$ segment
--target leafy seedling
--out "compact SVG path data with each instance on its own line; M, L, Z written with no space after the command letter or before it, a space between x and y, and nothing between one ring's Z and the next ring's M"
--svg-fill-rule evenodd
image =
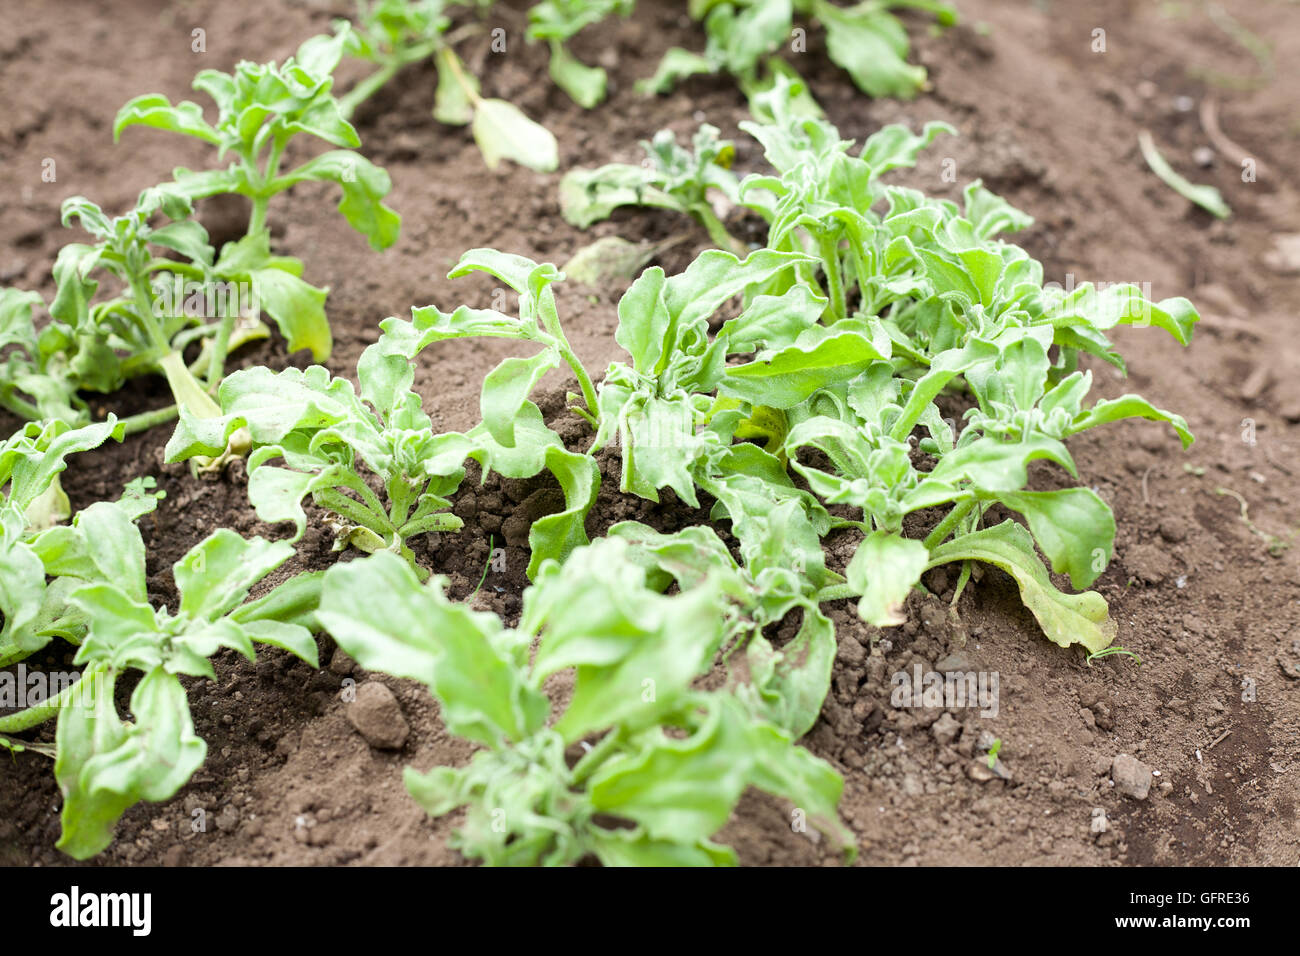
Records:
M421 585L404 563L385 553L328 570L319 618L332 635L363 667L423 681L438 701L447 730L482 747L466 766L405 771L406 786L424 810L438 817L464 806L467 812L452 844L468 856L490 865L565 865L591 855L606 865L734 865L734 851L711 840L750 784L790 800L843 846L851 840L834 813L843 783L829 766L793 744L788 734L753 716L729 693L696 691L690 682L707 669L724 636L723 594L712 578L681 594L665 596L646 585L646 569L629 559L627 542L610 538L573 551L563 566L549 560L525 595L524 617L517 630L504 627L499 618L447 601L440 578ZM551 726L547 677L569 669L575 673L572 693ZM585 755L571 764L565 752L585 742ZM391 596L379 606L363 597L376 592Z
M67 593L67 602L83 614L87 629L73 662L83 667L80 679L47 701L0 719L0 734L18 733L57 717L55 774L63 795L61 850L83 860L105 849L123 812L141 800L158 802L170 799L203 763L207 746L195 733L181 675L216 679L209 657L227 647L253 661L257 643L286 649L315 667L318 655L312 632L320 581L318 573L296 576L255 601L247 601L249 590L293 555L291 544L244 538L223 528L196 546L172 568L180 598L176 611L150 605L147 594L144 545L127 509L103 502L82 513L82 520L65 534L39 544L47 569L69 573L92 567L97 575ZM122 721L113 699L118 681L130 670L143 673L130 697L131 721Z
M27 421L44 421L57 419L74 426L87 423L90 415L86 404L77 393L77 381L68 366L68 354L73 338L71 329L65 324L50 320L38 333L34 318L34 307L44 305L40 294L12 288L0 289L0 349L7 349L0 372L0 407Z
M485 248L465 252L449 279L481 271L501 281L518 296L519 314L515 317L494 309L475 309L464 305L447 314L434 306L413 308L410 322L393 317L380 324L383 332L375 348L389 360L407 364L433 343L449 339L487 337L506 338L541 347L532 356L505 358L484 379L480 399L482 422L465 434L473 446L468 455L480 463L484 482L493 471L508 478L524 479L548 469L559 482L565 501L563 510L534 520L528 536L532 555L527 573L531 578L546 558L561 559L574 548L587 543L585 520L600 488L600 471L592 455L569 451L560 435L545 423L541 410L529 397L547 372L565 364L577 380L581 394L568 393L569 410L599 430L600 403L592 379L570 344L561 325L552 286L565 277L553 265Z
M670 130L660 130L651 141L641 143L647 157L641 165L609 164L592 170L574 169L565 175L560 184L561 210L566 220L579 228L586 228L595 222L607 218L620 206L641 206L668 209L689 215L705 228L712 242L720 248L735 252L743 251L741 244L729 234L714 209L710 194L713 190L732 205L738 201L737 180L730 167L734 154L734 145L718 137L718 129L705 123L695 134L691 150L682 149Z
M1117 655L1124 655L1132 658L1140 666L1142 662L1140 658L1136 653L1119 646L1112 646L1097 652L1089 653L1086 658L1086 662L1090 667L1094 660L1098 660Z
M349 118L358 106L390 81L401 68L432 58L438 74L433 117L440 123L459 126L469 125L487 166L494 170L504 158L541 171L552 171L558 166L558 145L553 135L506 100L482 97L479 82L455 51L456 43L476 30L473 26L449 32L452 23L445 10L457 5L439 0L376 0L368 5L360 4L356 25L337 20L338 35L344 38L346 54L375 64L376 71L356 85L342 100L341 115Z
M545 41L550 49L549 72L552 80L583 108L591 109L605 99L607 78L604 68L590 66L577 59L564 45L586 27L599 23L614 15L627 17L633 8L634 0L542 0L529 9L528 42Z
M307 519L301 501L307 497L331 514L337 549L350 545L367 552L390 548L427 576L407 543L414 535L459 530L463 521L449 512L451 495L464 477L463 463L473 448L472 440L458 433L435 435L417 394L411 390L413 371L408 361L371 345L359 362L360 395L348 379L334 378L322 366L276 372L260 367L237 371L220 387L221 416L210 420L183 416L167 447L168 460L184 460L224 446L233 434L244 431L250 440L248 495L260 519L272 523L290 520L296 526L294 541L304 533ZM378 475L383 487L382 499L368 484L366 474Z
M341 186L340 214L378 250L396 242L401 218L381 202L392 187L388 174L353 149L361 142L331 92L332 76L349 35L343 30L337 35L310 38L285 64L240 62L232 74L207 69L197 75L193 87L208 94L218 106L217 119L209 124L199 105L186 100L173 106L163 95L151 94L132 99L119 112L114 125L115 139L130 125L153 126L194 137L216 147L219 157L231 152L237 160L226 168L198 171L176 168L173 181L154 190L171 219L189 215L192 202L220 194L243 195L252 205L245 237L224 247L215 259L206 235L196 223L173 224L170 247L192 259L190 266L159 264L180 279L201 283L204 289L248 286L256 309L264 307L280 327L291 349L309 348L317 361L327 358L333 344L324 308L327 291L302 280L302 264L296 259L272 255L267 218L271 198L301 182L324 181ZM206 358L208 387L216 388L241 315L229 306L219 310ZM287 171L281 168L287 146L299 134L308 134L337 147ZM212 417L217 413L209 398L206 410L194 396L177 392L178 404L197 417ZM134 295L139 300L144 293L143 276ZM169 381L181 373L169 369Z
M295 56L282 64L241 61L231 74L209 69L198 73L193 87L210 95L219 110L215 123L206 122L201 106L187 100L172 106L165 96L148 93L124 104L114 123L115 140L128 126L144 125L188 135L217 147L219 157L231 152L237 160L227 168L195 172L178 167L173 182L161 188L193 201L220 194L237 194L251 200L251 214L245 236L251 240L264 232L270 198L302 182L323 181L337 184L343 190L338 212L377 249L388 248L397 238L401 218L381 202L392 187L388 174L355 151L361 141L332 93L332 74L341 58L350 33L342 31L333 36L316 36L301 44ZM340 148L319 155L292 170L281 169L287 144L302 132Z
M1220 219L1228 219L1231 215L1231 209L1218 189L1214 186L1194 184L1175 171L1157 148L1149 131L1144 129L1139 132L1138 137L1140 149L1144 159L1153 172L1168 186L1184 198Z
M868 0L846 8L824 0L691 0L689 14L704 25L707 40L702 54L674 47L666 53L654 76L639 85L645 92L666 93L688 76L724 72L733 75L752 100L771 86L760 76L763 66L779 76L793 77L793 68L776 53L791 40L796 17L816 22L824 29L827 54L833 62L848 72L856 86L869 96L910 99L927 85L926 69L907 62L910 45L905 28L890 9L902 7L918 8L934 15L941 26L956 23L956 9L938 0ZM804 100L804 112L813 112Z

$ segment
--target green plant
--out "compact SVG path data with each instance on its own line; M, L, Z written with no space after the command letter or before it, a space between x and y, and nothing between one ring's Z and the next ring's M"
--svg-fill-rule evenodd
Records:
M488 167L495 169L503 158L543 171L552 171L558 166L558 145L553 135L508 101L480 96L480 84L455 51L456 43L477 29L473 26L450 32L451 22L446 11L459 5L445 0L375 0L367 5L359 0L356 24L336 20L338 35L344 38L346 54L373 63L378 68L344 96L341 107L343 117L350 117L358 106L385 85L403 67L432 58L438 74L433 115L439 123L461 126L468 125ZM575 83L589 85L593 76L577 76L582 67L560 48L561 75ZM560 36L573 23L556 19L558 12L538 25L546 34ZM477 3L481 9L491 4Z
M388 248L397 238L401 218L381 202L391 188L390 176L354 150L361 142L331 91L333 74L350 35L344 30L333 36L316 36L301 44L295 56L282 64L239 62L233 75L210 69L198 73L193 87L208 94L219 108L215 124L206 122L201 107L187 100L173 106L164 95L150 94L134 98L122 107L114 123L115 140L127 126L144 125L192 136L217 148L219 157L231 152L237 160L227 168L195 172L178 167L173 182L160 188L193 201L219 194L236 194L250 199L251 211L246 237L263 234L270 198L306 180L331 182L341 186L340 214L377 249ZM301 132L342 148L321 154L288 172L280 169L287 145Z
M690 681L707 671L726 637L727 599L713 575L670 597L647 585L647 569L630 558L628 542L614 537L574 550L563 566L548 560L525 595L523 618L517 629L505 628L497 617L451 603L437 578L422 586L404 564L383 553L327 571L319 618L341 646L367 668L421 680L438 700L447 730L482 746L465 767L405 772L406 785L419 804L436 817L466 805L466 819L452 843L469 857L494 865L563 865L592 855L606 865L713 865L736 862L734 852L710 839L726 820L746 786L753 785L790 800L807 819L847 846L851 840L834 814L842 783L831 767L791 743L789 734L755 717L730 693L695 691ZM552 706L545 679L569 668L576 671L572 695L555 724L546 726ZM363 598L368 592L390 595L379 609ZM578 744L585 753L574 762L565 757Z
M68 366L67 353L72 338L70 328L56 321L50 321L38 332L35 325L33 307L45 305L39 293L6 288L0 290L0 349L9 348L0 371L0 406L21 418L30 421L61 420L70 425L85 424L89 418L87 406L77 394L77 383Z
M795 17L817 22L824 28L828 58L848 72L859 89L870 96L910 98L926 86L926 69L908 63L909 41L904 27L891 11L895 8L915 8L933 14L941 26L956 23L956 9L938 0L866 0L845 8L827 0L690 0L690 17L705 24L706 42L703 54L676 48L668 50L655 75L641 84L643 90L664 94L685 77L723 72L733 75L751 98L771 86L759 73L765 64L774 79L796 75L788 63L775 54L789 42L795 52L804 52L802 30L795 40ZM809 100L800 105L809 111Z
M238 281L228 265L238 260L239 243L227 247L216 262L205 229L188 217L193 210L187 198L156 188L143 191L130 213L110 219L97 205L82 197L69 198L62 207L65 225L76 219L95 241L91 244L71 243L61 249L53 271L58 291L49 309L53 321L41 335L78 387L104 392L118 390L127 379L148 371L161 372L166 378L176 406L141 415L124 423L127 432L136 432L170 418L181 408L194 417L209 417L219 412L208 391L195 374L206 375L209 386L220 380L229 346L266 333L239 313L240 295L228 282ZM310 312L297 311L296 278L284 263L270 263L256 275L273 273L284 277L285 297L270 296L292 347L322 342L328 351L329 330L321 312L318 323ZM185 309L183 292L178 302L171 291L184 289L190 275L201 275L210 290L222 285L219 304L214 296L215 321L204 321L209 309ZM116 295L95 301L100 285L95 273L106 273L120 283ZM195 341L206 344L193 369L185 362L184 350ZM150 221L160 213L173 221L157 227ZM188 263L166 256L163 251L178 252L189 259Z
M1122 647L1116 646L1112 646L1093 653L1089 653L1086 658L1086 664L1090 667L1093 661L1116 655L1122 655L1130 657L1140 666L1142 662L1137 654Z
M446 512L464 474L462 465L473 444L460 434L434 435L418 396L410 390L412 374L408 361L381 355L374 345L363 354L359 369L360 395L347 379L332 378L325 368L288 369L276 374L261 366L233 373L219 388L223 415L212 420L183 416L167 448L168 460L183 460L224 448L231 435L244 430L250 439L248 495L260 519L269 522L291 521L296 525L295 541L305 530L306 516L301 503L306 496L335 516L336 548L351 545L368 552L389 547L418 567L406 541L417 534L460 529L462 520ZM368 485L362 466L382 481L383 500Z
M1144 129L1139 132L1138 138L1140 151L1144 159L1153 172L1167 185L1184 198L1220 219L1228 219L1231 215L1231 209L1219 190L1214 186L1202 184L1193 184L1174 169L1156 147L1150 132Z
M250 589L293 555L291 544L243 539L228 529L219 530L192 549L172 570L180 598L176 611L148 604L144 545L134 521L155 508L158 498L149 479L131 482L119 502L99 502L78 513L69 525L45 525L35 508L50 500L66 455L95 447L109 437L121 438L121 425L113 421L72 430L56 419L42 428L31 423L0 450L0 483L11 487L0 513L0 609L5 617L0 639L0 664L7 666L34 654L56 637L79 647L73 662L83 670L53 695L0 718L0 746L27 750L29 745L12 737L56 719L55 773L64 795L60 849L81 860L107 847L120 814L137 801L169 799L203 761L206 747L195 734L179 675L215 677L207 658L225 646L253 659L254 642L284 648L316 666L316 647L311 635L321 575L307 574L293 578L256 600L246 601ZM131 696L132 722L122 722L113 701L117 681L130 670L144 673Z
M175 613L147 602L143 548L133 527L120 523L112 537L92 544L95 552L115 548L110 565L98 558L107 579L78 587L68 599L89 617L88 633L73 662L85 666L81 680L70 689L70 702L58 708L56 776L64 795L60 848L79 860L99 852L110 842L114 825L126 808L141 800L156 802L169 799L203 762L207 746L195 735L181 675L216 679L208 657L227 647L253 661L255 643L282 648L317 667L317 649L311 635L320 576L298 575L253 602L246 600L250 589L294 554L289 543L242 538L226 528L213 533L172 567L180 599ZM131 696L132 723L122 722L113 701L116 680L131 669L143 673Z
M560 558L587 540L583 522L599 488L599 470L590 456L568 451L528 396L544 373L564 362L578 375L586 407L574 406L577 413L594 424L595 388L561 329L550 284L563 276L554 267L487 249L466 252L451 277L484 270L510 284L520 294L520 316L463 307L448 315L431 306L412 310L413 320L386 319L380 341L366 349L358 365L360 394L344 379L332 378L322 366L274 373L261 367L234 373L220 387L222 416L206 419L184 414L166 449L171 462L212 454L241 432L247 434L254 450L249 457L249 497L262 521L293 521L300 537L307 521L300 502L307 496L336 516L337 543L370 552L386 548L403 555L422 578L428 575L405 542L416 534L460 529L462 520L445 512L464 476L463 463L469 457L481 463L483 481L494 471L511 478L529 478L547 468L559 481L567 503L564 511L537 519L530 530L531 573L547 557ZM514 338L543 346L533 357L504 359L484 380L481 402L483 422L468 432L436 435L413 390L413 361L429 344L446 339L477 336ZM360 464L382 481L386 503L366 483ZM284 466L267 464L281 458Z
M718 129L705 123L694 135L691 151L680 147L671 131L661 129L650 142L641 143L647 157L642 165L608 164L592 170L574 169L565 174L560 185L561 210L566 220L583 230L595 222L607 218L617 207L631 205L669 209L692 216L705 228L714 244L729 251L743 251L739 243L730 235L714 210L708 194L715 189L732 204L738 201L737 180L730 167L734 152L733 144L718 137Z
M542 0L529 9L527 36L530 42L540 40L546 41L550 49L549 72L551 77L573 100L586 109L591 109L605 99L607 77L604 68L585 65L566 48L565 43L586 27L600 22L613 15L629 16L635 0Z
M127 126L144 125L193 136L237 158L228 168L198 171L176 168L173 180L148 192L155 204L174 220L189 216L192 202L220 194L240 195L250 200L251 210L245 237L224 246L215 260L205 232L193 221L174 223L141 238L159 244L158 232L168 233L170 247L192 259L188 265L167 260L146 263L129 274L138 311L144 311L144 273L158 268L170 271L181 290L187 280L208 290L242 284L251 288L251 299L276 319L292 350L307 347L319 361L331 352L331 336L324 308L327 291L303 281L300 261L271 254L267 214L272 197L307 180L331 182L341 186L340 214L378 250L396 242L401 218L381 202L392 187L388 174L351 148L330 150L289 171L281 169L286 147L301 132L340 147L358 147L360 140L331 92L332 74L341 57L348 33L310 38L284 65L240 62L232 75L207 69L196 76L194 87L207 93L219 108L215 123L206 122L201 108L189 100L174 105L158 93L137 97L123 106L114 123L115 139ZM238 341L236 311L228 307L220 310L215 328L195 333L211 339L205 356L209 389L219 382L229 348ZM207 395L207 408L182 377L179 352L164 365L180 404L197 417L214 417L218 412ZM136 224L136 232L146 231L150 208ZM154 350L163 348L165 335L149 343ZM83 212L82 224L96 231Z
M499 279L519 297L518 317L493 309L461 307L448 314L432 306L413 308L410 322L391 317L380 324L383 332L376 348L379 353L403 364L413 361L425 347L446 339L486 337L505 338L542 346L533 356L505 358L484 379L480 397L481 423L465 434L473 444L468 456L480 463L483 482L493 471L507 478L526 479L548 469L560 484L566 502L563 511L536 519L528 533L532 555L527 573L531 579L545 558L561 559L574 548L587 543L584 521L600 489L599 467L590 455L568 450L559 434L545 424L541 410L529 397L547 372L564 364L575 376L581 393L568 395L569 409L593 427L599 427L599 400L591 377L569 343L560 322L552 285L564 277L553 265L484 248L465 252L449 279L480 271Z
M0 488L5 489L0 509L0 614L4 614L0 632L0 666L9 666L42 649L54 636L78 637L77 622L65 620L67 584L47 588L46 573L35 539L71 516L70 504L59 479L69 455L93 449L112 438L120 441L124 434L121 424L111 417L107 422L73 428L58 418L43 424L29 423L0 445Z
M786 463L824 504L858 509L862 520L838 518L833 526L856 525L864 536L841 584L826 584L818 599L856 595L862 617L878 627L901 623L901 604L926 570L948 562L962 562L964 586L972 560L990 563L1011 574L1049 638L1064 645L1079 641L1094 652L1112 642L1116 629L1099 594L1066 595L1056 589L1035 552L1035 543L1075 588L1086 588L1107 567L1115 526L1109 507L1089 488L1029 489L1029 465L1042 459L1077 474L1062 440L1096 425L1131 416L1169 422L1187 445L1192 440L1183 420L1133 395L1087 405L1093 375L1075 368L1080 350L1124 366L1104 333L1118 324L1159 325L1185 345L1198 315L1184 298L1151 303L1133 286L1064 290L1044 285L1041 266L1019 248L994 238L999 231L1027 226L1028 218L976 183L966 189L964 207L877 182L881 172L911 163L941 127L915 135L900 127L882 129L854 157L829 124L788 110L795 88L780 82L769 99L773 122L746 126L759 138L779 176L748 176L739 193L770 222L769 245L742 262L723 252L707 252L679 277L648 269L620 301L617 340L631 354L631 365L615 363L600 386L601 422L597 448L619 434L625 490L654 500L665 485L694 505L696 486L713 494L735 523L747 502L731 507L724 492L736 459L728 454L735 441L763 441L772 459L752 476L774 501ZM744 308L709 338L707 316L736 293L744 293ZM982 516L995 504L1024 515L1029 530L1011 521L982 529ZM943 397L971 402L960 430L936 402ZM917 512L935 516L920 538L906 532L904 519Z

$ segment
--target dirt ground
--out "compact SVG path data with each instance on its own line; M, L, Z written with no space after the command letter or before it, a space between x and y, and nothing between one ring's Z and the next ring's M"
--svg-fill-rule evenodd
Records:
M1291 865L1300 857L1300 551L1299 263L1280 254L1275 238L1300 229L1294 158L1300 143L1300 5L1272 0L1223 6L1272 47L1272 63L1260 63L1197 2L958 0L964 25L934 37L920 18L907 21L934 88L911 103L866 100L825 59L816 30L798 66L845 137L861 138L885 123L944 119L960 129L897 181L950 197L977 176L1038 220L1019 240L1044 263L1049 280L1149 282L1153 298L1188 295L1204 317L1186 351L1158 330L1125 330L1117 338L1132 373L1127 383L1094 364L1100 398L1135 391L1186 416L1198 442L1184 454L1172 433L1150 422L1108 426L1071 443L1082 475L1116 510L1116 559L1098 584L1132 653L1092 663L1045 640L1007 578L992 570L962 596L954 624L938 599L911 599L908 624L881 633L862 624L847 603L832 606L841 645L831 694L806 744L845 776L842 814L859 839L861 864ZM404 792L400 769L466 760L470 747L447 736L424 688L389 678L413 732L401 752L374 751L349 726L339 691L345 680L367 679L341 657L319 672L273 651L254 664L223 656L216 683L194 681L190 701L210 759L173 801L131 809L99 864L463 864L445 842L457 815L431 822ZM149 91L183 99L197 70L281 57L353 7L347 2L6 0L0 49L0 282L51 294L55 251L73 237L57 225L61 200L82 193L116 213L175 166L208 163L202 146L138 127L113 146L110 122L123 101ZM277 249L304 259L308 280L330 287L334 372L349 374L383 318L419 305L488 304L489 280L444 278L463 250L483 245L560 263L597 234L659 239L684 228L671 214L626 210L584 235L559 218L556 174L485 169L467 131L434 123L430 71L411 67L357 114L364 152L390 171L404 228L396 246L377 255L341 221L330 186L308 185L271 205ZM588 30L575 50L611 69L611 100L587 114L545 82L545 51L522 43L523 13L504 8L508 53L469 56L490 94L511 99L557 134L563 170L640 157L636 143L666 126L685 136L706 119L737 139L739 172L762 168L758 146L736 130L745 102L728 80L696 79L671 96L647 100L631 89L670 45L699 45L682 5L641 0L633 20ZM74 459L64 482L76 508L116 494L130 477L153 474L168 496L143 524L155 600L171 600L170 564L219 524L276 537L247 507L242 470L207 483L162 462L165 428ZM456 506L465 530L425 545L425 556L461 596L472 592L492 537L507 544L507 571L492 571L474 601L510 617L520 606L529 500L543 484L467 481ZM0 791L0 864L56 865L60 799L47 758L27 752L9 762ZM509 352L507 344L446 342L424 353L415 382L439 430L474 424L482 375ZM997 717L953 709L960 734L936 712L891 707L890 675L916 666L999 672L1002 696ZM791 828L782 802L749 793L722 834L750 865L835 863L830 849ZM558 289L561 317L578 354L595 370L614 360L617 289L590 290L569 282ZM1136 136L1144 126L1183 173L1221 188L1235 215L1220 223L1167 189L1142 162ZM668 529L694 518L679 506L618 502L612 479L591 520L593 533L631 513ZM1212 98L1224 133L1255 161L1256 181L1242 182L1240 157L1217 153L1207 169L1192 159L1208 140L1200 112ZM1132 754L1160 773L1145 801L1116 792L1109 769L1116 754ZM144 381L102 403L121 414L165 403L162 381ZM308 530L294 569L332 562L327 534ZM999 739L1007 780L988 773L976 746L982 732ZM676 272L708 244L702 230L661 261ZM281 342L240 352L237 363L287 364ZM201 217L221 239L221 210L202 209ZM941 597L951 586L942 569L926 582ZM206 53L191 52L192 29L206 31ZM1092 833L1095 807L1105 810L1109 831ZM41 180L45 158L56 161L57 182ZM941 177L944 160L955 161L956 184ZM62 664L63 646L34 663Z

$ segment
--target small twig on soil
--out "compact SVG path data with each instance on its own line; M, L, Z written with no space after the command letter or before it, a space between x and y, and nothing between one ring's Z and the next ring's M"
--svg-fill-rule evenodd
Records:
M1246 160L1254 160L1254 171L1257 178L1262 178L1262 167L1253 155L1230 139L1223 133L1218 121L1218 102L1212 97L1206 97L1201 103L1199 114L1202 127L1207 137L1218 152L1235 164L1240 165Z
M1277 460L1273 457L1270 450L1265 445L1263 452L1265 459L1276 468L1289 476L1294 476L1295 472Z
M1220 743L1230 735L1231 730L1226 730L1205 748L1207 751L1212 749Z

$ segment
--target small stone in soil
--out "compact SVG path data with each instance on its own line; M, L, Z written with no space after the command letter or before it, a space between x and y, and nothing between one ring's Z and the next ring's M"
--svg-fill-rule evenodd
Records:
M400 749L406 741L409 734L409 727L391 690L385 685L376 681L367 681L357 688L355 700L347 707L347 719L352 725L371 746L380 749Z
M1119 754L1113 759L1111 773L1116 789L1121 793L1138 800L1146 800L1153 780L1151 768L1128 754Z
M1122 557L1122 566L1135 577L1147 584L1157 585L1164 581L1173 569L1172 561L1164 550L1153 545L1143 544L1129 549Z
M216 815L216 824L219 830L226 832L232 831L238 826L239 820L239 812L233 805L228 805Z
M935 663L934 669L940 673L946 674L956 672L969 673L977 669L973 660L966 653L958 651L947 655Z
M356 666L355 661L340 647L336 647L331 657L329 664L329 670L336 675L344 676L353 673Z
M941 746L946 746L952 743L960 733L962 728L960 723L945 711L931 727L931 733L937 743Z

